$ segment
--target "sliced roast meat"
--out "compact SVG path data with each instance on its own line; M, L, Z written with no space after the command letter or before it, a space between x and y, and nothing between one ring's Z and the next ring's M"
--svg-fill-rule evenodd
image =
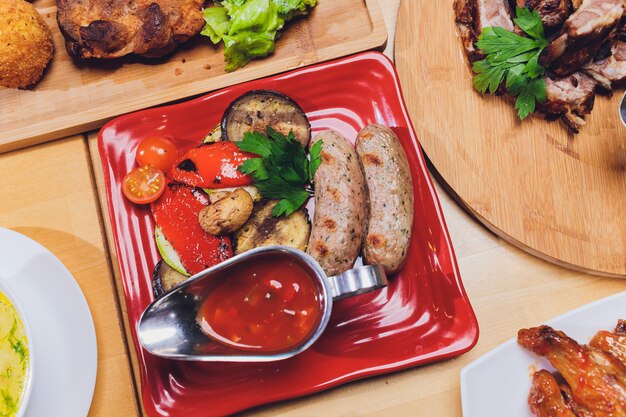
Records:
M476 4L475 7L475 27L477 34L480 34L485 27L500 27L510 31L514 31L514 26L511 15L511 12L508 0L474 0Z
M508 0L456 0L454 5L455 9L457 26L469 59L472 62L484 57L480 51L476 49L475 44L484 27L500 27L513 32L515 28L511 15L510 5Z
M611 90L623 84L626 79L626 42L617 39L612 45L609 56L601 59L595 59L583 68L584 72L595 79L602 87L608 90Z
M516 0L517 7L524 8L537 11L539 15L540 15L546 31L553 31L559 28L566 20L570 15L572 11L571 0Z
M549 76L546 77L546 84L547 100L539 105L539 109L545 113L553 115L558 115L573 132L578 133L581 127L585 124L584 116L592 112L594 104L597 83L594 79L580 72L578 72L564 78L560 78Z
M484 56L476 49L475 44L477 37L474 27L474 16L476 0L456 0L454 4L458 32L462 42L470 63L482 59Z
M621 22L626 6L626 0L583 0L581 5L566 21L560 33L543 52L540 58L540 64L550 68L557 76L564 76L572 74L579 70L583 65L591 61L606 40L611 38L621 27Z

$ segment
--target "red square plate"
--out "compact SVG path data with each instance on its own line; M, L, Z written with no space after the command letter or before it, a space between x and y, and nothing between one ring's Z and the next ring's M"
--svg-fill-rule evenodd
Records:
M133 340L139 360L143 406L148 416L168 416L203 417L229 414L258 405L309 394L360 378L386 373L461 354L473 348L478 336L477 322L462 285L443 216L416 137L405 107L394 66L383 54L370 52L230 87L188 102L138 112L120 117L110 122L99 133L99 149L104 170L107 199ZM123 197L120 185L125 174L135 166L135 148L147 135L161 135L174 139L182 151L197 145L207 132L218 123L227 105L235 98L251 89L272 89L281 91L295 99L309 116L314 132L331 128L354 140L358 131L369 123L380 123L392 127L401 140L411 165L415 195L415 219L408 263L385 290L336 302L329 325L324 335L308 350L299 356L280 362L261 364L204 364L166 360L147 354L138 343L135 328L142 312L153 299L151 287L151 272L159 257L153 237L154 224L148 208L132 204Z

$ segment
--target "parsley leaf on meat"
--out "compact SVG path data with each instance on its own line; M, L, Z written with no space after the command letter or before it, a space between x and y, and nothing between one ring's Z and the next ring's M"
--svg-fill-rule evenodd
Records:
M517 18L513 20L529 37L523 37L499 27L487 27L483 29L476 45L487 57L483 60L473 63L473 71L477 74L474 79L474 87L484 95L487 91L492 94L496 93L502 84L510 95L517 98L515 107L521 120L525 119L529 114L535 111L537 102L544 102L546 98L545 68L539 64L539 57L544 48L549 44L545 34L541 18L536 11L531 12L524 8L517 8Z
M252 176L255 185L259 190L263 197L282 200L273 208L272 215L277 217L283 215L288 216L302 206L312 194L311 186L315 172L321 163L321 154L322 141L317 142L311 149L311 160L308 159L305 149L295 138L292 131L287 137L267 126L267 137L259 132L247 132L241 141L236 143L240 150L261 156L244 161L238 168L240 172Z

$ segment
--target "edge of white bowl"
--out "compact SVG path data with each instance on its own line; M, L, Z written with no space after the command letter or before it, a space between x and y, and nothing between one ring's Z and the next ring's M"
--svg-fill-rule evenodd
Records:
M23 325L28 344L28 365L26 379L24 386L23 396L21 399L20 405L15 417L23 417L28 407L28 405L33 389L34 359L33 339L30 324L27 316L17 296L5 279L0 275L0 292L4 293L16 309Z

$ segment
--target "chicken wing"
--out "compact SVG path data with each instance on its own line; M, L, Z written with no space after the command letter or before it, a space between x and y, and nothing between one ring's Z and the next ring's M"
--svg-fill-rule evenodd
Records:
M518 334L518 343L525 348L549 360L552 365L560 372L572 390L573 399L578 403L593 413L595 417L626 417L626 392L614 375L612 375L606 371L606 366L600 366L595 362L599 360L586 346L582 346L562 332L555 330L548 326L540 326L535 328L520 330Z
M547 370L540 370L534 374L530 392L528 399L528 403L532 412L538 417L578 417L565 402L564 397L558 384L554 377Z
M590 346L591 346L613 356L618 361L622 364L623 367L626 367L626 334L617 333L620 328L619 323L615 333L607 331L599 331L590 342Z

